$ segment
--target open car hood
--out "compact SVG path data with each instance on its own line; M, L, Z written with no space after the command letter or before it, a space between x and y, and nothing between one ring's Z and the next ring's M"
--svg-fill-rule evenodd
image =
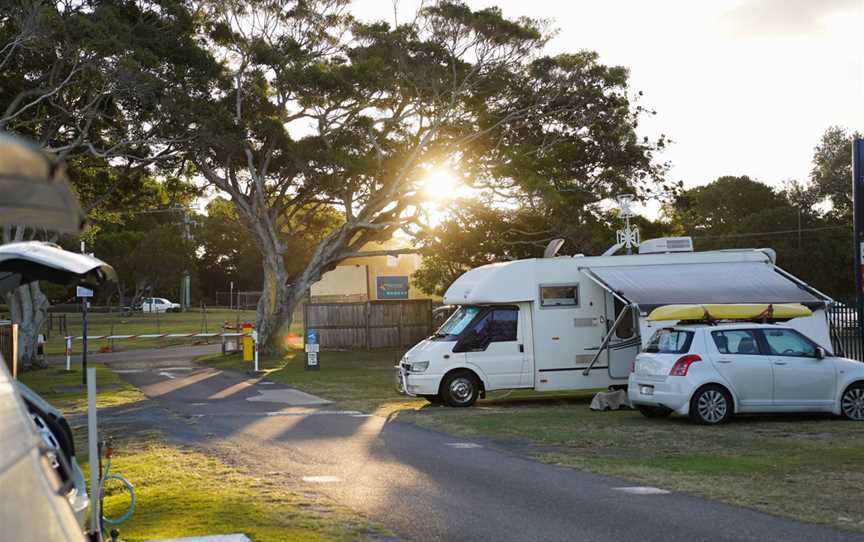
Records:
M31 227L66 233L78 233L84 225L85 217L77 200L69 186L62 166L52 157L33 144L19 137L0 132L0 217L4 224L23 224Z
M37 280L45 280L60 284L79 284L91 287L96 287L108 281L116 281L116 272L110 265L94 257L64 250L55 244L36 241L29 241L8 244L0 246L0 293L7 292L21 285Z

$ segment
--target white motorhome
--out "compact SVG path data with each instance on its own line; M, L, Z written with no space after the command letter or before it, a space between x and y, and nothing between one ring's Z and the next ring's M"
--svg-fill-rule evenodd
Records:
M788 323L831 351L831 345L826 308L833 300L776 266L774 252L769 249L745 249L693 252L691 238L667 238L644 241L636 255L564 256L503 262L475 268L459 277L445 293L444 302L459 307L435 334L409 349L396 368L400 392L453 406L469 406L488 391L524 388L540 391L596 389L626 385L635 356L657 327L668 326L676 322L649 322L646 315L656 307L673 304L734 303L801 303L813 309L813 316L794 319Z

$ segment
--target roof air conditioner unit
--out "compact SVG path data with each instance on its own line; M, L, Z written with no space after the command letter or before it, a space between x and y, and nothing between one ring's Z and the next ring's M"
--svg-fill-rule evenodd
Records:
M647 240L642 242L639 247L639 254L653 254L679 252L693 252L693 245L692 238L688 237L668 237L664 238L660 238Z

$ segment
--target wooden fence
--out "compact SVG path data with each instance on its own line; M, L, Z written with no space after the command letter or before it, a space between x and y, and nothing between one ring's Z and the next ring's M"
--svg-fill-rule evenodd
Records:
M317 330L322 350L397 348L412 346L432 333L432 300L389 300L346 303L307 303L304 309L304 330Z

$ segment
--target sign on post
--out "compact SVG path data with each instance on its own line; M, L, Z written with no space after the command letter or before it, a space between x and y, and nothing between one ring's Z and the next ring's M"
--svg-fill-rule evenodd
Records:
M76 286L76 297L83 298L92 298L94 293L93 290L82 286Z
M317 331L313 330L307 330L305 338L305 345L306 359L305 370L319 370L320 368L318 355L320 351L319 336Z

